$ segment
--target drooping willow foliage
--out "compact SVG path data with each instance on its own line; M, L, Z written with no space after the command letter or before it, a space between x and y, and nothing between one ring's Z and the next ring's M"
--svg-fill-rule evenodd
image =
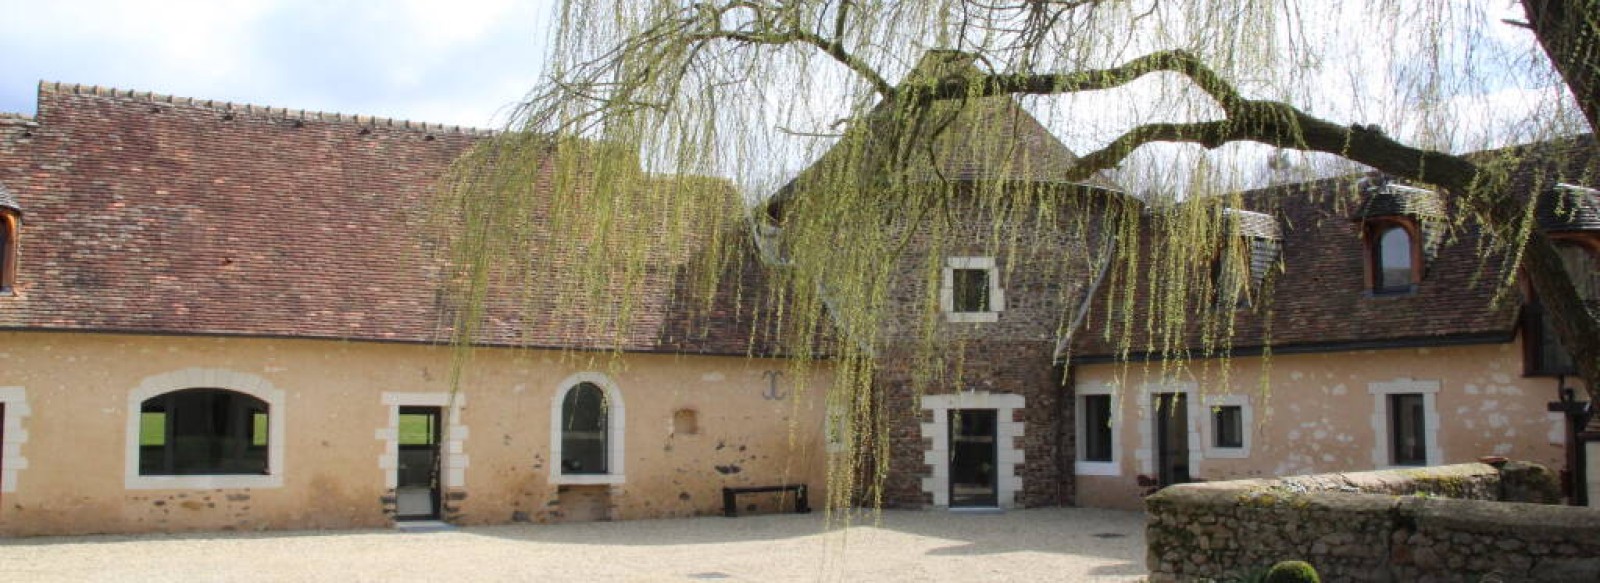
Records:
M759 256L768 284L733 294L760 294L765 329L779 329L784 353L801 369L825 356L833 375L827 400L845 452L829 470L834 507L887 468L885 413L871 382L891 359L927 387L957 370L964 336L943 323L939 293L944 257L969 253L1001 257L1001 271L1027 268L1055 281L1056 337L1096 333L1123 354L1150 353L1177 370L1199 361L1226 374L1237 311L1196 308L1247 294L1252 310L1272 310L1271 286L1237 285L1248 260L1226 208L1244 208L1240 188L1391 167L1457 195L1446 231L1489 220L1486 254L1514 265L1531 230L1531 210L1488 217L1471 197L1503 188L1516 153L1479 158L1465 176L1447 162L1460 153L1588 130L1529 32L1501 21L1501 2L1438 0L1412 2L1015 0L644 1L565 0L559 3L546 73L501 137L485 142L457 165L447 199L460 287L456 332L463 345L518 329L554 330L584 346L626 351L642 340L629 335L661 305L642 305L653 285L688 274L680 293L710 308L745 261ZM1046 145L1026 148L1025 109L1082 158L1053 159ZM1081 307L1096 293L1121 317L1091 332L1080 331ZM1499 269L1504 279L1484 284L1508 290L1515 269ZM565 313L588 313L584 323L550 321ZM1353 208L1357 190L1345 187L1338 203ZM521 320L490 322L509 305ZM1251 209L1272 212L1270 199Z

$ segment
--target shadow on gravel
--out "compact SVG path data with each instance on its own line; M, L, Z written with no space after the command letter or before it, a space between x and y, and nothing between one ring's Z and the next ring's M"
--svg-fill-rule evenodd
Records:
M200 532L165 534L72 536L0 539L0 547L97 544L181 545L200 540L211 541L360 536L387 537L482 537L556 545L606 546L674 546L784 540L838 534L844 525L851 529L835 541L848 547L856 529L874 529L931 540L933 546L924 553L931 556L971 556L1033 552L1103 558L1119 562L1114 566L1096 567L1096 575L1134 575L1144 573L1144 514L1139 512L1076 508L1045 508L992 513L886 510L876 514L869 511L833 516L831 525L820 512L807 515L775 514L730 518L720 517L557 524L525 524L465 527L444 532L406 533L391 529L240 532Z
M1025 552L1035 552L1107 558L1127 562L1104 575L1143 574L1145 514L1131 511L1075 508L1045 508L992 513L966 513L937 510L917 511L885 510L876 516L871 512L854 513L847 522L850 529L873 528L951 543L928 551L929 555L965 556ZM807 515L764 515L735 518L713 517L567 524L472 527L461 531L474 535L553 544L592 545L695 545L810 537L846 526L840 515L834 515L832 524L826 524L822 513Z

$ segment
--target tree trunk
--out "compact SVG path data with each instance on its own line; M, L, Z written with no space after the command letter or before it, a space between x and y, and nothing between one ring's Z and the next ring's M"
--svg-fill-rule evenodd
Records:
M1571 91L1592 132L1600 135L1600 0L1521 0L1527 19L1541 46ZM1596 318L1577 297L1569 279L1556 282L1551 272L1562 272L1561 264L1552 246L1541 236L1530 242L1524 261L1531 284L1551 314L1558 335L1571 354L1585 382L1591 401L1600 402L1600 339Z
M1552 63L1572 92L1592 131L1600 130L1600 0L1522 0L1529 25Z

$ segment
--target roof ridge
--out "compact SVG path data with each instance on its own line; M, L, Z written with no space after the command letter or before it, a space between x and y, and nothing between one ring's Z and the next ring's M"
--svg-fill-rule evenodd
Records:
M98 97L208 109L232 114L259 115L289 119L336 123L348 123L360 126L393 128L407 130L439 132L472 136L491 136L500 132L490 129L374 116L268 106L228 101L187 97L95 85L40 81L38 88L40 94L65 94Z
M0 112L0 124L27 124L35 121L33 116L21 113L11 112Z

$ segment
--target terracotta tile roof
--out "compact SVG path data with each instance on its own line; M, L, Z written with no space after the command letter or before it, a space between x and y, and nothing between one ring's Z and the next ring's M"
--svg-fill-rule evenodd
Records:
M437 178L458 155L493 133L472 128L201 100L88 86L41 83L38 112L30 124L0 124L0 180L26 211L16 297L0 298L0 329L67 330L330 338L438 343L450 337L458 302L443 290L451 271L441 237L430 236L428 211ZM751 252L729 265L733 273L717 303L693 312L679 298L688 261L654 266L638 301L640 317L620 333L612 333L602 317L584 313L529 314L510 297L490 305L480 343L744 354L776 352L767 322L762 320L765 282ZM551 273L552 283L571 278Z
M1536 212L1536 220L1540 228L1550 231L1600 231L1600 191L1575 185L1560 184L1541 191Z
M1440 239L1437 255L1428 261L1423 278L1413 294L1372 296L1365 287L1365 254L1358 222L1350 220L1373 205L1357 194L1365 184L1359 175L1279 186L1242 193L1246 207L1275 217L1282 230L1282 271L1272 276L1269 310L1236 312L1234 353L1254 351L1269 341L1275 351L1346 349L1403 344L1420 345L1511 340L1517 328L1517 301L1493 302L1493 295L1502 276L1502 257L1483 254L1482 235L1475 227L1458 228ZM1588 136L1517 148L1519 154L1529 154L1513 172L1513 193L1528 201L1551 180L1592 182L1600 172L1600 158L1593 138ZM1146 254L1137 268L1122 276L1141 278L1132 315L1110 308L1104 288L1098 295L1073 350L1073 359L1094 362L1114 356L1116 342L1106 339L1106 330L1120 331L1124 319L1134 318L1131 357L1140 358L1151 342L1142 320L1149 307L1147 274L1158 268ZM1149 227L1141 232L1141 248L1148 250L1155 244ZM1201 345L1196 332L1180 343L1196 349Z

